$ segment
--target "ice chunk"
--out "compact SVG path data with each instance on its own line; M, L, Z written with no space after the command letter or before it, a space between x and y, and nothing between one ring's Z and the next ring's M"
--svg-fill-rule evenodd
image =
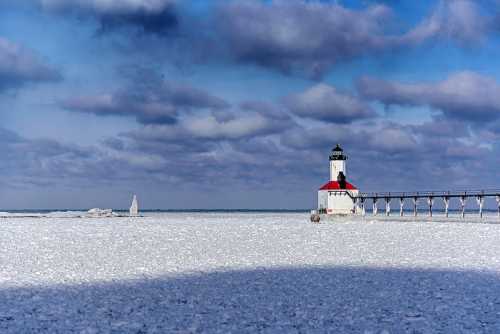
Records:
M87 211L87 216L90 217L111 217L115 216L115 215L112 210L113 209L107 209L93 208Z

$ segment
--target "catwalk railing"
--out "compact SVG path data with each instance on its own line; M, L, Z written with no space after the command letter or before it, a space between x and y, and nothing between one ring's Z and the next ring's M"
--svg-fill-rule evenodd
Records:
M500 189L483 189L479 190L465 190L443 191L429 191L407 192L363 192L353 199L361 209L363 216L366 213L365 206L367 200L372 202L374 215L378 215L378 201L381 200L385 201L385 212L388 217L391 211L390 203L394 199L398 199L400 207L399 213L402 217L404 214L404 205L406 200L411 199L413 206L413 215L418 216L418 205L420 200L425 199L429 209L429 216L433 215L433 206L436 198L440 198L443 202L445 209L445 216L449 217L449 211L450 199L455 198L459 198L461 212L461 216L464 217L467 200L471 198L475 198L477 203L480 217L483 217L484 198L491 197L496 199L498 210L498 215L500 218Z

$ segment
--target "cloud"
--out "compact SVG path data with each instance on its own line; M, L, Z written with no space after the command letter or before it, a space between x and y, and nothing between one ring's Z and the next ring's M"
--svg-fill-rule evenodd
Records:
M311 128L296 128L283 134L281 138L281 143L287 147L299 150L316 150L320 149L325 150L330 149L337 143L342 143L342 145L361 150L366 150L379 153L389 153L414 152L418 147L417 142L417 138L410 128L391 123L387 124L382 123L380 124L375 124L369 127L361 127L355 128L349 125L332 125L318 126Z
M202 90L187 85L163 81L162 77L157 77L152 73L144 74L138 75L133 74L130 78L131 84L117 92L97 95L71 97L60 102L61 107L70 111L90 113L100 116L134 116L141 124L164 124L175 123L180 113L200 109L223 110L230 106L227 102Z
M61 80L61 74L55 69L48 65L33 51L0 36L0 93L10 90L17 89L25 85L32 83L49 82Z
M401 83L366 77L359 80L358 87L360 94L366 98L379 101L387 105L418 106L429 106L443 112L447 117L477 122L494 120L500 118L500 86L493 77L485 76L472 72L460 72L452 75L443 81L430 83Z
M489 32L494 31L493 17L483 13L479 4L468 0L442 0L430 14L419 23L407 29L398 29L391 8L382 4L353 9L332 2L296 0L284 1L223 1L208 6L201 20L198 13L190 13L180 1L170 0L136 0L120 1L98 0L38 0L45 10L65 15L69 14L96 18L104 32L128 26L145 33L138 36L127 35L126 42L117 43L133 52L142 52L162 60L168 58L183 66L203 62L224 62L233 61L237 63L255 65L275 70L288 75L297 75L319 80L336 65L366 56L371 56L417 46L430 40L440 39L457 41L463 46L481 40ZM168 38L168 42L154 38L159 36Z
M332 2L291 0L262 2L253 1L230 2L219 7L217 22L217 30L221 38L227 45L230 55L238 62L258 65L276 70L286 74L298 74L315 79L319 79L337 64L367 55L373 55L417 46L427 41L436 39L457 41L463 46L482 40L493 28L493 16L484 14L477 2L466 0L441 0L431 14L406 32L392 30L392 10L384 5L374 5L359 9L349 9Z
M113 185L150 184L156 191L167 185L176 185L180 188L206 189L210 192L225 186L238 189L292 189L302 194L311 192L328 178L328 154L335 143L340 142L349 156L349 179L364 190L395 190L422 189L422 179L429 190L466 184L476 185L495 176L497 159L490 149L478 147L473 136L466 136L467 144L452 135L434 134L425 127L405 126L379 119L370 125L329 125L306 128L297 125L281 126L263 114L259 115L252 111L237 112L226 122L207 115L183 120L171 125L148 125L138 130L107 139L102 147L82 147L47 139L27 139L7 130L0 130L0 153L6 159L0 170L8 184L31 184L31 190L38 185L65 184L78 188L93 185L96 179Z
M492 29L493 22L492 17L484 16L481 12L478 2L467 0L441 0L431 15L399 39L399 42L405 44L418 44L430 39L436 38L440 38L458 41L464 45L468 43L479 41L484 38L487 32Z
M378 129L374 129L369 132L362 132L360 136L366 138L367 142L366 145L375 151L389 154L402 153L411 153L418 150L418 144L414 134L409 131L404 127L394 124L390 124Z
M187 130L192 135L200 138L217 139L236 139L272 133L282 128L282 125L261 115L262 114L255 114L247 115L224 122L218 122L215 118L210 116L203 118L198 118L185 122L183 128Z
M350 10L338 5L317 2L289 1L274 1L269 3L242 1L244 2L232 2L220 7L218 14L218 31L229 46L230 51L236 60L272 68L288 73L299 72L307 76L316 78L320 77L333 65L340 61L375 51L381 47L382 22L387 19L390 11L386 6L374 6L358 11Z
M285 111L282 107L274 103L263 101L251 100L241 102L240 107L243 111L250 111L257 112L273 119L278 120L285 121L290 119L290 117Z
M337 143L341 143L344 145L352 145L357 138L355 131L350 127L346 125L336 125L330 124L328 125L310 128L298 127L285 132L280 138L280 144L290 149L297 150L304 150L308 151L313 150L327 150L331 149L331 146Z
M283 119L277 120L260 112L245 110L227 111L226 117L220 118L214 116L214 112L203 114L193 114L180 118L176 124L157 124L147 125L137 130L121 134L118 138L108 138L105 143L106 147L128 155L143 156L168 157L158 172L162 175L168 174L178 180L201 182L206 185L211 184L220 184L230 182L242 182L237 178L243 174L254 174L252 179L245 182L260 182L268 177L267 172L256 170L252 171L248 170L249 166L259 165L263 168L269 168L277 162L276 150L270 151L276 136L296 125L289 119Z
M414 131L424 136L434 138L438 137L445 138L466 138L471 136L471 132L467 123L463 121L459 120L451 120L441 116L439 117L434 117L432 121L425 122L421 124L412 126Z
M300 166L307 166L309 177L323 175L323 180L328 177L328 155L335 143L340 143L349 157L347 178L364 191L400 191L431 189L441 189L471 187L478 188L491 186L491 180L495 178L497 166L500 161L494 150L480 145L480 139L472 133L455 135L429 134L428 129L388 122L382 118L372 124L356 125L333 125L306 127L296 127L280 136L281 151L292 150L290 156L300 157ZM288 157L287 164L292 164L292 158ZM442 120L441 126L449 120Z
M368 105L354 96L344 93L339 92L336 88L325 84L318 84L301 93L290 95L284 99L285 106L293 113L299 116L316 119L329 122L344 123L349 123L357 120L374 117L375 113Z
M9 143L16 143L21 141L22 140L20 136L16 133L12 131L0 127L0 143L6 144Z
M191 142L194 140L219 141L231 141L278 133L293 125L292 121L284 122L278 122L271 118L259 113L234 113L228 119L219 119L211 114L205 115L194 115L180 119L176 124L155 126L157 125L148 126L138 131L127 134L128 137L132 137L136 139L147 140L178 142L185 141Z
M165 178L165 173L164 167L168 165L168 159L162 156L149 153L140 153L129 151L115 151L103 146L90 146L86 147L45 138L28 139L12 131L0 127L0 154L3 158L3 162L0 167L4 182L11 188L25 188L31 191L40 186L69 187L73 190L78 189L99 187L104 185L135 182L145 182L154 178L158 179Z
M174 10L175 0L124 0L120 1L100 0L38 0L43 9L49 11L59 13L71 13L83 17L87 16L96 18L100 24L103 32L126 26L130 26L138 28L145 32L159 34L165 33L174 28L178 25L178 18Z
M286 97L278 103L255 100L232 104L204 90L185 84L166 81L158 71L133 67L119 70L126 79L115 88L84 96L70 96L59 103L67 110L104 116L109 115L136 118L142 125L135 131L102 140L100 145L85 147L48 139L29 139L0 128L0 152L4 158L0 170L9 184L20 184L14 180L43 184L47 182L94 186L97 182L117 182L110 192L120 193L122 185L151 185L159 195L169 188L176 197L180 187L188 184L210 190L199 193L213 194L225 183L232 191L247 186L250 192L272 187L279 194L293 185L302 196L314 198L314 191L328 176L328 153L338 141L344 146L349 157L349 175L362 190L422 189L425 179L425 187L448 188L461 181L477 186L483 180L494 180L497 175L500 127L498 83L493 78L470 72L460 72L438 82L405 83L369 78L362 78L358 85L359 93L349 93L325 84L318 84ZM463 2L447 3L438 8L443 14L431 17L407 33L391 35L391 11L385 6L374 6L363 9L349 9L326 2L310 1L240 2L220 3L219 16L230 21L220 22L216 32L211 26L199 33L209 35L239 63L254 64L275 70L317 78L341 62L407 46L415 46L433 39L453 39L465 43L478 41L486 28L471 19L480 12L449 9ZM64 14L91 16L103 24L103 30L128 26L148 34L131 34L129 29L121 29L123 40L144 41L140 62L153 63L149 55L157 50L151 42L163 42L159 47L177 49L176 40L159 39L156 34L167 35L171 26L149 28L128 18L138 12L147 13L148 17L163 10L172 11L173 7L142 8L146 1L118 2L92 1L62 1L59 8L55 2L44 9ZM21 47L14 54L21 64L36 64L24 71L17 69L16 61L9 61L4 47L0 50L1 63L0 91L32 83L55 80L58 73L32 52ZM391 105L430 106L437 111L431 121L416 125L402 125L389 122L390 115L378 117L370 105L371 100ZM106 28L105 23L111 17L120 19L118 25ZM187 46L196 40L195 35L183 35ZM485 131L478 137L478 126L480 120L492 120L481 124ZM173 58L162 58L159 67L168 66ZM120 53L107 60L116 61L127 53ZM220 57L218 65L227 65L227 58ZM111 35L104 42L115 42ZM252 92L246 92L247 98L252 98Z
M97 151L90 148L86 148L75 145L62 143L55 140L47 139L28 139L21 136L16 133L0 127L0 153L3 158L3 162L0 167L0 171L5 181L10 181L16 184L15 180L21 183L57 182L66 177L89 177L96 168L88 168L99 160L99 155Z

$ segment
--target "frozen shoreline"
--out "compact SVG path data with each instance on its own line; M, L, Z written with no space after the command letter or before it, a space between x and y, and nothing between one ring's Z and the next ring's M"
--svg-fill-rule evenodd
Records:
M0 283L7 284L38 283L42 284L61 283L76 281L130 279L147 275L151 277L158 275L225 269L243 269L257 267L338 265L407 267L418 266L425 269L446 268L465 269L500 270L500 225L497 216L463 220L459 218L420 217L417 222L411 217L394 217L376 216L337 218L318 224L310 224L308 214L258 213L227 214L223 213L160 213L142 217L114 217L102 218L52 217L0 219L2 251L0 259L4 265L0 270ZM458 250L471 251L475 256L467 256ZM390 252L387 247L396 247L397 253Z
M163 213L137 218L6 218L0 220L0 264L0 333L16 333L20 331L43 332L152 332L216 332L219 328L224 332L322 332L333 329L345 332L381 331L398 332L425 331L466 332L499 332L500 323L500 224L478 224L396 221L398 217L366 217L364 221L349 219L342 222L315 225L308 222L308 214L282 213L235 214L213 213Z

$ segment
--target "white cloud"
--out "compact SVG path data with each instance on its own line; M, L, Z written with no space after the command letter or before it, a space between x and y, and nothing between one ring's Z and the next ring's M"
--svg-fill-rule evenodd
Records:
M373 110L366 104L354 96L344 93L339 92L335 87L324 84L318 84L301 93L291 95L285 99L285 104L289 110L299 116L334 122L345 123L351 122L356 120L374 116Z
M175 0L39 0L44 9L53 10L59 10L75 8L84 9L102 14L110 14L114 13L123 14L128 14L140 11L148 13L158 13L164 10L175 2Z

